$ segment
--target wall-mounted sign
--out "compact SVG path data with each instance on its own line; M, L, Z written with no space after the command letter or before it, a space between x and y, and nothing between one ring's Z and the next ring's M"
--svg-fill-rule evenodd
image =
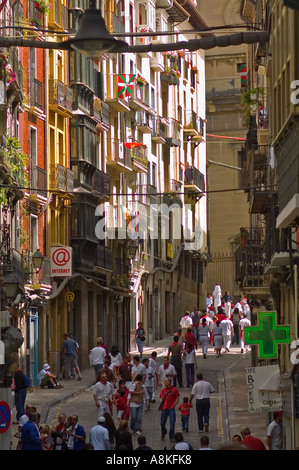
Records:
M72 248L67 246L62 246L60 247L52 247L50 251L51 271L51 277L66 277L72 275Z

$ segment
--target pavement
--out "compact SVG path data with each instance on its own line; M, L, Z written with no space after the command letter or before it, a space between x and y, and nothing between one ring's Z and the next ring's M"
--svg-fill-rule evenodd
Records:
M201 351L197 352L199 366L197 372L201 371L205 374L214 370L217 375L218 388L217 393L211 395L211 419L215 424L215 429L210 431L210 440L218 447L228 445L234 434L240 434L241 426L249 426L252 434L265 442L267 422L267 414L259 413L249 413L248 408L248 386L245 379L245 368L251 366L251 353L240 354L240 348L232 346L229 353L225 353L218 359L212 348L209 348L207 361L203 361ZM40 424L51 424L51 411L55 408L63 407L67 402L78 397L81 393L90 389L94 382L94 372L93 368L82 371L83 380L79 381L74 379L60 381L64 388L56 389L48 389L32 388L28 390L26 402L36 406L37 410L41 415ZM158 404L159 398L146 415L145 424L143 430L147 436L153 436L148 443L155 449L170 449L170 442L160 442L160 434ZM172 341L172 337L168 337L162 340L157 341L149 347L144 348L143 357L150 355L153 350L158 352L158 362L162 363L162 359ZM193 420L190 424L190 431L186 439L194 448L198 448L200 436L197 428L196 413L193 413ZM190 395L191 389L180 389L181 396ZM17 431L17 424L12 424L12 435ZM156 426L159 430L159 436L152 431ZM15 421L15 409L14 407L12 421ZM138 351L130 351L133 354ZM13 442L13 449L16 449ZM156 398L159 392L157 390Z

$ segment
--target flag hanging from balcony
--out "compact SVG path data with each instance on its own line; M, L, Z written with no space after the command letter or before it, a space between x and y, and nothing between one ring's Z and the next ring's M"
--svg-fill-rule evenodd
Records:
M133 91L133 86L136 75L127 75L119 74L118 77L118 98L123 98L127 96L131 96Z

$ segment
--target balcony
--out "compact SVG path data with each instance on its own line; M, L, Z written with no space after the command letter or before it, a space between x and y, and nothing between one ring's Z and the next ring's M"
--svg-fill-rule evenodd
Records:
M157 144L162 143L162 144L166 142L166 126L164 120L160 116L156 116L152 118L152 140L157 143Z
M97 247L96 254L96 258L95 267L104 268L102 269L108 270L112 270L112 254L111 249L102 245L98 245Z
M31 186L29 199L38 202L40 198L47 198L47 175L46 170L40 168L36 166L31 168L30 186L30 188Z
M135 38L135 45L149 45L151 42L151 37L149 36L141 36ZM138 33L144 33L153 32L154 30L149 26L145 24L139 24L141 25L137 26L136 31ZM150 58L152 56L152 52L150 51L146 51L148 52L138 52L138 54L142 57L146 58Z
M137 81L137 78L134 84L131 97L129 99L129 105L132 110L137 111L145 111L149 112L151 109L149 105L147 103L148 100L146 95L146 91L147 85Z
M97 129L104 130L108 131L110 127L109 116L109 106L104 102L102 100L95 96L92 103L91 108L90 114L97 122Z
M98 196L102 201L109 201L110 197L110 176L102 171L98 169L96 169L92 177L92 192Z
M107 167L115 170L119 172L132 172L132 163L131 150L125 147L123 142L118 139L113 138L111 139L107 138L108 155L106 163Z
M136 122L138 127L138 130L144 134L148 134L152 133L152 119L151 115L147 112L143 111L138 111L137 114L137 118Z
M73 192L74 186L74 172L60 164L49 164L49 189L53 192Z
M151 69L157 72L163 72L164 70L164 60L163 53L159 52L153 52L151 57L150 60L150 65Z
M245 289L247 294L264 294L267 292L268 288L264 274L265 266L266 262L264 254L264 235L261 227L255 226L248 228L241 228L240 235L240 244L235 253L235 269L236 277L235 281Z
M204 176L197 168L193 167L185 168L184 179L184 189L187 194L185 194L185 203L189 203L193 202L199 198L202 197L205 190L205 181Z
M126 112L130 111L130 107L127 100L118 96L119 91L118 88L118 76L114 74L111 78L111 80L107 80L107 95L105 101L110 107L112 109L115 111L120 112Z
M68 13L68 9L58 1L53 2L53 3L49 13L48 26L50 28L61 31L67 31L69 28Z
M73 93L72 88L60 81L55 79L49 79L49 109L54 112L57 113L63 117L69 118L73 116L72 107Z
M142 173L147 173L148 171L148 153L147 155L148 150L146 146L142 145L143 146L135 147L132 151L132 167L135 172Z
M274 178L273 171L269 165L265 164L253 164L252 174L250 180L251 182L249 191L250 213L253 214L263 214L268 211L272 201L273 195L275 193L274 188Z
M161 80L169 85L179 85L180 83L180 76L179 72L177 72L168 67L165 67L163 72L160 75Z
M180 125L179 121L178 121L173 118L169 118L168 121L167 129L166 144L173 147L179 147L180 145Z
M15 75L15 80L11 82L7 90L7 94L9 95L13 94L18 101L22 101L23 97L24 85L23 70L23 66L19 59L19 56L16 48L11 48L9 55L9 61L11 68Z

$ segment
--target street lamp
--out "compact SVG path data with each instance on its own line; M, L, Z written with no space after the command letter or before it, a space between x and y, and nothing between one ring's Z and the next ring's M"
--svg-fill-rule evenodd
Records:
M44 255L41 253L39 249L37 249L35 253L32 256L32 261L34 269L38 272L42 267L44 259Z
M5 294L6 298L11 299L15 298L17 293L17 290L19 285L19 281L13 272L6 275L3 281L4 289L5 287Z
M90 59L100 59L104 53L111 52L119 52L120 50L129 45L124 41L115 39L108 31L100 10L96 8L95 0L90 0L90 8L86 10L81 20L79 29L74 38L68 40L65 44L67 44L73 49L78 51Z
M131 241L128 247L128 251L130 256L130 258L134 258L136 254L138 247L138 241Z

